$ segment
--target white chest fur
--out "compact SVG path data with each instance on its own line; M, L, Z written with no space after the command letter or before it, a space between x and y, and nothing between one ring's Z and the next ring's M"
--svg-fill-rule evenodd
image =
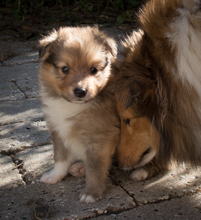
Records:
M77 104L69 102L62 98L58 99L47 97L46 98L42 100L45 105L43 109L48 121L53 129L58 132L59 135L62 139L66 147L70 148L72 150L70 151L75 151L76 156L80 152L83 156L83 148L79 142L79 137L76 141L76 139L69 139L68 136L69 133L73 124L73 120L67 120L75 116L83 111L88 108L90 104L87 103L83 104ZM77 156L80 157L82 156Z
M60 98L54 99L56 98L45 98L43 101L46 107L44 107L44 112L48 115L54 116L55 120L54 120L56 124L62 122L63 122L64 119L70 118L81 112L89 107L89 105L88 103L84 104L77 104L69 102L62 98L58 99Z
M179 15L170 25L171 32L166 35L169 37L171 44L177 46L177 52L176 61L178 73L182 80L184 84L189 82L191 86L194 87L201 99L201 80L200 76L201 66L201 27L195 27L192 23L194 22L201 25L201 13L199 12L192 14L184 8L185 9L178 9L177 12ZM196 7L199 0L194 0L193 3ZM186 2L183 0L183 4Z

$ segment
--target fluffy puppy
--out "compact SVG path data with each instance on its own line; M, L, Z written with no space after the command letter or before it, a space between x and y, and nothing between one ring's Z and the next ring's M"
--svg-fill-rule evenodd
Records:
M71 28L66 27L51 32L48 36L43 38L40 42L40 48L39 52L41 60L41 66L39 76L43 109L54 146L54 158L55 162L53 170L44 174L41 178L41 182L49 184L54 184L62 180L67 174L71 165L77 161L84 161L86 172L86 185L80 196L80 201L90 203L102 197L108 170L119 139L119 120L117 116L115 98L112 92L113 84L115 77L111 72L111 64L116 56L117 52L115 41L107 36L96 28L87 27Z
M138 32L133 32L123 43L124 49L123 61L119 61L118 66L119 75L116 87L116 94L118 102L119 113L121 117L121 138L118 150L118 157L124 169L128 169L140 167L151 162L156 164L139 168L133 175L133 179L144 179L153 175L159 170L159 171L167 168L170 161L185 162L190 164L196 166L201 164L201 52L201 0L150 0L141 10L139 16L139 20L141 28ZM135 131L139 125L141 128L139 141L136 141L136 135Z

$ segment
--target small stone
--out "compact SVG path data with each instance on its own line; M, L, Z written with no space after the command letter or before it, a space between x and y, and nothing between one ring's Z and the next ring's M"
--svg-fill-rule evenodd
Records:
M169 199L169 195L164 195L166 196L159 197L158 200L168 200Z
M100 215L104 213L104 211L102 210L98 210L98 214Z

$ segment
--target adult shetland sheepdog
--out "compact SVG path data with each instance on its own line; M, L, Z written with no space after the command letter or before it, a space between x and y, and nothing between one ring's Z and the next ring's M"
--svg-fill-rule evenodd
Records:
M43 109L51 135L54 147L54 156L55 164L53 170L44 174L41 178L41 182L49 184L54 184L60 181L70 170L70 166L77 161L83 161L85 165L86 175L86 185L84 190L82 191L80 201L82 202L91 203L102 197L106 179L113 155L119 139L119 119L117 115L115 97L113 93L113 83L115 78L111 71L111 64L116 56L117 51L115 41L96 28L87 27L79 28L71 28L65 27L51 33L40 41L40 50L41 66L39 74L41 89L41 94L43 105Z
M201 164L201 0L151 0L140 10L139 21L141 26L141 30L133 33L122 43L124 47L124 56L123 61L119 61L118 66L119 76L116 87L116 95L118 102L118 108L121 119L121 138L117 153L119 161L123 169L130 169L137 168L132 177L138 180L147 178L155 174L154 169L165 169L172 159L178 162L185 162L195 166ZM133 137L137 136L134 131L140 127L139 133L143 136L137 145ZM150 166L150 162L155 162L156 166Z

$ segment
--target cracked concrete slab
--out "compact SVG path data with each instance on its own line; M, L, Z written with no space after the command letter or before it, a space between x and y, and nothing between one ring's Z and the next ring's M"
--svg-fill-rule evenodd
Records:
M0 107L0 125L3 125L11 123L22 122L31 121L41 119L43 118L43 114L41 108L41 103L39 99L24 99L26 100L21 100L11 101L1 102Z
M0 191L3 190L7 189L11 189L25 184L20 175L17 168L13 162L13 161L11 158L11 157L4 155L0 155L0 167L1 165L0 174ZM2 202L1 198L0 196L0 199Z
M19 65L27 63L35 63L39 62L39 58L38 51L32 51L27 53L25 53L21 55L13 57L8 59L3 62L4 65L7 66Z
M65 180L55 185L34 184L12 189L12 195L9 190L0 193L0 197L2 201L4 201L0 207L0 216L6 219L47 219L45 218L52 219L84 219L94 217L100 214L109 214L112 212L118 212L126 210L135 207L135 203L133 202L132 198L127 195L124 190L108 181L106 191L103 196L103 199L93 204L87 204L79 202L79 195L83 189L85 184L84 178L79 178L68 176Z
M188 220L192 219L195 220L200 220L201 218L201 193L199 193L191 196L187 196L181 199L173 199L162 203L152 204L137 207L129 211L126 211L119 214L115 214L111 215L108 219L108 216L104 216L93 218L92 219L102 220L109 219L114 219L118 220L127 219L136 219L145 220L149 219L158 220L185 220L183 219Z
M0 102L3 101L18 100L25 99L25 96L20 89L16 86L14 82L6 82L8 81L1 83L0 86Z
M37 121L28 121L19 123L9 124L0 127L0 138L1 136L0 143L0 152L10 152L22 150L26 148L28 148L41 145L46 145L46 144L51 142L50 135L47 129L46 122L44 121L39 120Z
M37 78L38 73L40 64L38 63L26 63L21 65L7 66L1 66L1 82L10 81L14 81L31 78Z
M0 77L1 81L0 90L0 160L1 167L0 176L0 218L5 219L84 219L88 218L97 219L149 219L153 220L158 219L200 219L201 179L200 174L201 168L195 169L184 167L176 168L169 172L146 181L134 182L123 172L115 168L111 172L108 178L107 188L104 194L103 199L93 204L85 204L79 203L79 195L85 185L85 178L76 178L69 175L62 181L55 185L47 185L39 183L39 179L43 172L50 170L53 166L53 151L50 143L49 134L45 125L44 118L41 108L41 104L38 95L38 72L40 64L38 62L38 55L34 48L36 43L18 42L6 42L6 46L17 52L14 57L7 59L0 66L1 72ZM106 31L118 41L124 35L123 31L108 28Z
M27 99L28 98L38 98L39 96L39 88L38 77L27 77L23 79L16 80L16 82L15 82L17 86Z
M44 145L46 146L41 146L30 149L25 150L18 153L16 155L14 158L14 160L21 161L23 164L21 168L22 169L21 172L22 172L24 177L25 177L25 181L30 183L38 182L40 177L43 173L48 171L52 169L53 167L54 162L53 157L53 146L51 145ZM26 180L27 177L27 181Z
M165 174L161 174L149 180L144 181L134 182L123 172L115 168L112 173L115 180L119 184L133 197L138 204L144 204L158 202L167 200L171 198L176 198L191 194L196 192L201 191L201 178L199 174L201 171L201 166L195 169L185 166L179 166Z
M17 100L27 98L34 98L39 97L39 86L38 79L39 63L26 63L26 64L10 66L5 66L1 67L2 74L0 79L4 82L0 85L0 101L15 100Z

